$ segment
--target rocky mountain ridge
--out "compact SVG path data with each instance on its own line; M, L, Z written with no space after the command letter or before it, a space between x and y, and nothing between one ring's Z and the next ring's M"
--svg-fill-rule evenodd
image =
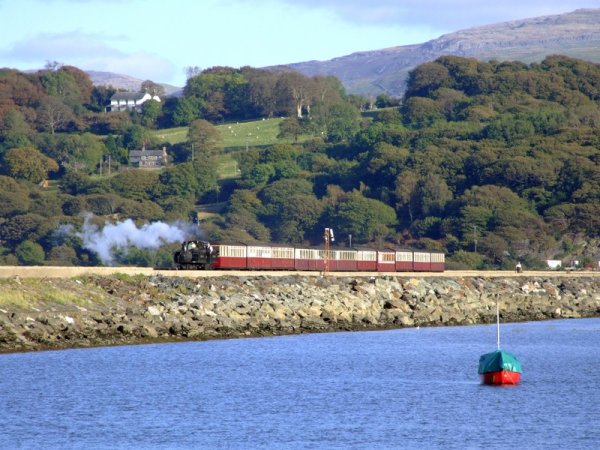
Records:
M593 62L600 63L600 8L594 9L581 9L565 14L545 16L475 27L443 35L438 38L421 44L407 45L369 51L358 52L324 61L308 61L264 68L280 71L293 69L307 75L333 75L340 79L349 93L373 96L383 93L395 97L401 97L405 91L408 74L414 67L444 55L471 57L481 60L515 60L527 63L536 62L551 54L560 54ZM95 85L111 85L117 88L137 91L143 80L108 72L88 71ZM168 95L176 95L182 91L180 87L163 84Z
M360 52L326 61L310 61L275 67L277 70L292 69L307 75L332 75L338 77L349 92L367 95L375 95L382 93L397 97L402 95L406 87L406 82L409 71L419 65L445 55L471 57L481 60L515 60L527 63L540 61L546 56L553 54L561 54L600 63L600 9L581 9L566 14L538 17L471 28L444 35L436 39L421 44L395 47L372 51Z

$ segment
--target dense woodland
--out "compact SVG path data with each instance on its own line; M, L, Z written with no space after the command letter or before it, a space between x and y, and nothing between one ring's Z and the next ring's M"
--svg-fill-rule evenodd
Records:
M297 73L220 67L190 74L182 97L146 102L141 112L103 112L115 88L94 86L85 72L73 67L54 65L36 73L0 69L0 264L98 264L97 256L84 248L77 234L60 232L70 226L80 228L86 213L94 214L94 223L114 222L130 218L140 224L155 221L190 221L199 206L220 201L225 209L199 224L206 238L215 241L272 242L320 245L324 227L335 228L339 247L352 246L428 248L447 252L450 267L509 268L519 259L534 268L547 259L577 258L584 263L595 259L600 231L600 65L560 56L550 56L540 63L490 62L447 56L412 70L404 99L380 96L374 101L346 94L339 80L331 77L306 77ZM214 124L263 119L281 116L280 135L297 143L243 148L224 148L222 136ZM173 162L161 171L126 169L129 149L168 147ZM131 249L118 253L118 263L148 265L170 263L172 245L153 252ZM189 126L186 142L172 145L158 140L152 129ZM220 178L216 167L225 150L237 160L241 175L232 179ZM161 95L161 86L148 80L141 89ZM113 171L98 173L109 156Z

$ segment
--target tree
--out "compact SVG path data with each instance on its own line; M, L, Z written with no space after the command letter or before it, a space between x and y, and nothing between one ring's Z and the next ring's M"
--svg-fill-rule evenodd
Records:
M303 241L307 234L311 233L321 218L324 207L323 203L319 200L312 194L300 194L289 197L285 203L280 206L279 210L275 216L271 217L271 223L273 223L274 236L278 241L283 242L297 243Z
M0 175L0 217L9 217L14 215L23 213L29 210L31 202L28 189L14 179L10 177Z
M5 221L0 228L0 240L4 241L13 247L22 241L28 239L35 241L45 235L55 224L48 222L48 218L35 214L25 214L14 216Z
M313 195L313 186L310 181L302 179L282 179L272 183L264 188L259 195L260 200L266 208L265 214L276 218L282 207L285 206L291 196L296 195Z
M158 182L159 175L156 171L136 170L132 170L130 171L122 171L116 174L110 181L111 185L115 191L124 197L135 200L149 200Z
M417 198L416 193L419 177L414 171L407 170L403 172L396 178L395 185L396 210L404 210L408 213L409 223L412 223L415 217L417 210Z
M290 115L294 115L301 120L305 111L309 116L314 92L314 82L309 78L297 72L286 72L281 75L276 85L276 94L278 109Z
M215 158L204 159L198 158L192 164L194 170L196 181L196 196L200 197L211 191L216 191L219 189L218 182L217 159Z
M204 110L204 103L200 100L193 97L181 97L177 102L172 116L172 120L175 125L185 126L190 124L191 122L200 117L202 108Z
M449 86L452 81L450 77L448 69L437 61L428 63L422 64L410 72L407 82L406 98L415 96L424 97L430 96L434 91L443 86Z
M425 128L432 125L435 122L444 118L443 112L440 106L432 99L424 97L411 97L403 104L402 111L406 121L406 122L417 128Z
M187 66L185 69L186 75L186 79L190 80L188 79L198 76L202 71L202 69L198 66Z
M58 164L53 159L49 158L41 153L35 148L28 147L26 148L17 148L9 149L4 156L4 161L7 165L9 174L13 177L19 179L23 179L34 183L38 183L47 178L49 172L56 172L59 168Z
M159 176L158 194L162 197L175 197L194 198L198 189L198 183L194 168L191 162L168 167L162 171Z
M53 134L57 131L64 129L67 124L73 119L73 113L58 97L48 97L42 101L41 105L38 111L38 118L42 128Z
M115 214L124 200L116 194L90 194L85 197L85 204L86 210L97 216L102 216Z
M419 201L422 216L441 215L445 206L453 197L451 192L443 178L439 177L426 177L421 179L417 186L417 194Z
M45 254L42 246L36 243L29 240L25 240L20 244L16 247L15 253L21 264L26 265L40 265L44 262L45 258Z
M141 117L142 123L145 127L152 128L156 127L156 122L161 113L162 105L160 101L154 100L149 100L144 102L142 106L142 110Z
M205 106L204 115L207 119L214 121L219 121L236 114L240 113L240 106L239 101L245 97L239 94L244 91L244 86L247 82L239 70L228 67L214 67L204 71L198 75L188 79L184 91L184 97L193 97L203 101Z
M314 109L314 122L323 127L326 137L329 142L336 143L347 142L351 140L360 129L360 113L356 108L348 103L342 102L329 105L319 103L318 107Z
M48 253L47 258L49 262L63 266L71 266L77 263L77 256L75 250L71 246L65 245L59 245L51 248Z
M69 170L79 170L88 173L94 172L101 159L107 150L102 140L88 132L83 134L70 134L48 135L49 139L45 140L44 147L47 154L57 161L60 165Z
M73 66L59 66L54 62L43 71L39 72L39 79L47 94L60 100L74 109L80 109L81 106L90 102L93 89L93 83L87 73Z
M378 108L385 108L389 107L398 106L399 104L399 100L393 98L386 94L380 94L376 97L375 102L375 106Z
M148 200L131 200L127 199L120 203L116 210L118 214L120 214L124 217L130 218L134 220L140 219L150 221L162 220L164 217L164 212L158 204Z
M355 190L345 195L339 204L329 212L329 225L337 230L339 235L346 235L351 234L356 240L356 242L367 242L373 239L377 232L389 232L388 227L394 226L397 222L395 211L389 206L379 201L365 197L359 191Z
M92 181L88 174L75 170L68 170L61 180L60 188L64 193L69 194L74 196L89 193L93 185Z
M145 128L139 125L134 125L125 132L123 142L126 148L130 150L139 150L143 148L150 148L154 144L154 140L152 136L149 131Z
M194 152L193 157L197 157L203 160L205 160L213 157L223 150L223 138L219 130L209 122L199 118L191 123L188 130L188 142L190 146L192 146Z
M22 112L17 109L9 109L4 115L3 119L0 123L0 142L2 142L2 147L6 148L21 147L32 147L31 138L33 135L33 131L24 116Z
M147 93L153 96L157 96L161 98L165 96L165 88L161 85L150 80L145 80L141 85L140 92Z
M297 117L289 117L282 120L279 125L279 132L276 138L281 139L291 137L294 139L294 143L298 141L298 137L303 133L303 130L300 122Z

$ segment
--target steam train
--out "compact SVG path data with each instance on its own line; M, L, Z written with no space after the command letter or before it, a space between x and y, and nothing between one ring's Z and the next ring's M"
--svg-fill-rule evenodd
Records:
M281 245L214 244L197 240L183 242L180 249L175 252L173 258L177 269L206 270L228 269L233 270L285 270L308 271L348 271L371 272L409 272L413 271L430 272L443 272L445 268L445 255L439 252L404 250L373 250L343 249L303 248Z

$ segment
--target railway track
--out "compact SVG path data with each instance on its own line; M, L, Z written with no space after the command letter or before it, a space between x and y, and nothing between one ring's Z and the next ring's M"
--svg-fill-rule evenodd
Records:
M251 271L229 270L185 270L161 269L138 267L85 267L81 266L73 267L45 266L0 266L0 278L68 278L87 275L108 276L118 274L151 276L152 275L160 275L178 277L190 277L251 276L262 276L277 277L294 275L303 276L361 277L397 276L402 277L444 277L448 278L469 277L563 277L569 278L578 277L600 277L600 272L596 271L525 271L521 273L516 273L512 271L504 271L448 270L444 272L331 272L325 273L317 271Z

